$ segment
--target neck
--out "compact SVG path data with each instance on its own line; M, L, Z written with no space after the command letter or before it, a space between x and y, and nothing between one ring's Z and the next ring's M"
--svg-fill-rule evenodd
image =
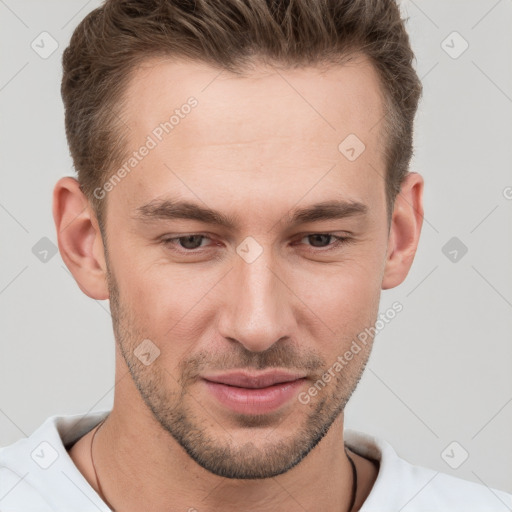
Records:
M339 417L331 427L328 433L303 461L286 473L273 478L254 480L233 480L217 476L205 470L193 461L168 433L164 431L146 408L141 414L134 414L133 407L127 416L115 408L96 435L94 443L94 460L104 497L115 510L136 511L146 508L150 496L153 510L198 510L206 512L221 510L225 512L244 510L248 511L279 510L283 512L296 512L298 505L307 510L319 509L329 512L349 511L352 496L353 470L343 446L343 415Z

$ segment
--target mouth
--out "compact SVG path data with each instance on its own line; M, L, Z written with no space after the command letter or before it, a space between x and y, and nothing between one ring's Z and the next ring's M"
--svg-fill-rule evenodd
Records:
M305 374L294 373L283 371L273 371L250 373L241 371L237 371L229 373L206 376L202 377L208 381L235 387L251 389L259 389L264 388L278 384L283 384L288 382L292 382L305 377Z
M306 378L304 374L294 373L285 371L271 370L272 371L252 373L241 371L203 376L203 380L208 390L218 403L231 411L243 414L263 414L275 411L289 403L303 385Z

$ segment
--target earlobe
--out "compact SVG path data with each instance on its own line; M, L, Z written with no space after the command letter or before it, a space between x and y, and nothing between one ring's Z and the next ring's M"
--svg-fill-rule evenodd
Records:
M89 202L80 189L78 181L71 177L63 177L55 184L53 195L53 215L56 227L59 250L63 260L75 279L81 290L90 297L99 300L104 300L109 298L103 242L96 217Z
M394 288L404 281L412 265L419 241L423 220L423 177L417 173L409 173L402 184L401 189L395 200L388 243L388 248L382 284L382 290Z

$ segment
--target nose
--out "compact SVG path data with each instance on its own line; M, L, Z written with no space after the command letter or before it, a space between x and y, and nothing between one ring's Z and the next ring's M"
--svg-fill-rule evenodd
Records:
M254 352L263 352L280 340L291 336L294 325L293 304L293 295L286 284L286 278L283 272L273 260L270 254L270 249L265 249L261 255L254 261L249 263L236 256L234 266L226 278L219 324L220 334L227 339L234 340L241 344L248 350Z

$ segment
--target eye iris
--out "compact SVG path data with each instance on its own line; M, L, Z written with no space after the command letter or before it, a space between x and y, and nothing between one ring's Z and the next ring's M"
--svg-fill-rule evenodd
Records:
M329 240L330 242L331 235L327 234L313 234L308 236L311 242L311 240L315 240L315 238L318 242L318 238L323 237L323 240L327 243L325 244L320 246L323 246L328 245ZM311 245L316 246L314 243Z
M183 248L188 249L195 249L199 247L200 247L203 236L201 235L192 235L190 236L180 237L180 244ZM197 242L199 243L193 243L195 242L193 241Z

